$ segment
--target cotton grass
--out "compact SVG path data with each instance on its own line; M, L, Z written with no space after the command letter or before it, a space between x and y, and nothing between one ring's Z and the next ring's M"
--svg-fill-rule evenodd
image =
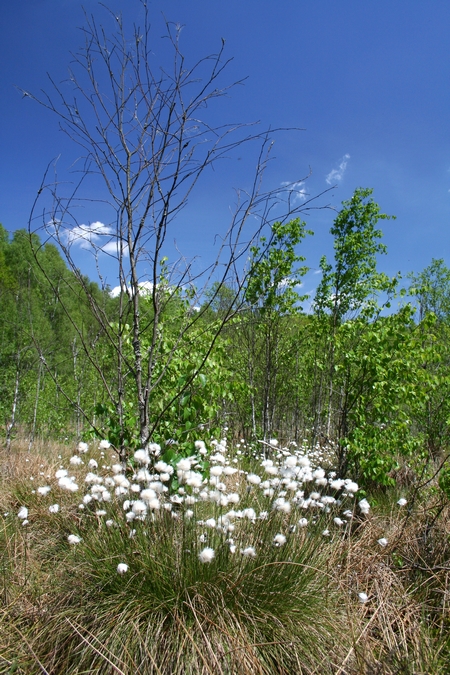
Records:
M158 632L147 633L150 625L160 626L159 667L165 673L190 672L172 659L165 661L166 647L183 625L197 645L214 642L222 655L216 667L217 672L246 672L251 661L254 672L272 672L274 650L263 645L281 644L274 652L292 669L296 668L291 651L281 646L295 632L303 660L314 659L309 648L311 628L326 642L331 640L324 597L326 555L313 536L303 536L301 532L320 527L324 518L332 521L334 500L328 505L321 489L309 503L304 489L312 478L311 462L287 451L270 465L273 469L263 481L264 467L257 464L246 474L228 456L226 440L211 444L197 443L198 456L179 459L173 466L155 449L153 453L139 450L133 455L134 470L124 474L122 465L112 463L111 470L100 469L98 460L88 455L83 463L71 461L53 473L54 481L39 495L43 505L52 492L57 498L79 491L77 531L65 532L67 577L63 572L58 588L50 591L55 619L43 625L41 639L51 645L56 630L66 647L64 653L52 652L53 670L70 674L71 653L76 654L79 637L67 621L62 628L57 619L61 605L68 621L91 632L110 654L119 659L119 644L127 644L128 671L138 672L146 651L154 651ZM301 514L317 502L324 508L314 516L315 524L295 529ZM102 659L87 652L77 660L78 668L101 669ZM66 522L57 503L47 502L46 511L58 529ZM325 481L321 487L328 490L328 476L315 468L315 481ZM205 475L197 468L205 456L210 458L210 471ZM186 661L186 655L175 639L170 650ZM256 640L261 646L251 650L251 656L240 646ZM191 629L199 620L203 626L200 633ZM239 490L228 485L237 476ZM76 570L77 584L73 586L71 569ZM188 659L196 660L196 649ZM176 492L171 486L176 479Z
M23 494L8 519L19 524L19 507L25 507L31 523L24 529L23 542L32 542L41 569L53 572L40 592L45 599L45 613L35 613L27 639L46 670L58 674L128 672L161 675L255 673L313 672L336 673L343 663L342 673L355 673L360 651L351 652L353 642L364 643L367 659L372 645L361 638L366 614L378 607L383 597L383 588L372 584L355 544L367 535L366 564L374 577L395 547L396 534L353 498L355 485L320 468L303 451L278 447L281 456L245 464L228 455L226 444L201 442L197 448L198 456L184 458L170 465L164 455L147 453L150 461L138 462L125 474L121 465L118 470L95 467L87 456L85 463L52 471L47 494ZM223 471L200 473L198 460L216 456L209 465L221 467ZM78 496L59 483L62 479L78 486ZM408 511L395 507L400 524ZM374 545L385 537L390 546ZM259 476L260 481L248 482L248 476ZM80 500L85 509L77 511ZM170 480L160 480L167 473Z

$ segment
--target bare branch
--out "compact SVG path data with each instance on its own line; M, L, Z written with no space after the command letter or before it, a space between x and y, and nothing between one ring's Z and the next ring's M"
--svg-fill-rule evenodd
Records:
M312 198L296 206L292 194L294 183L264 192L263 178L271 157L274 136L284 129L258 131L253 124L212 124L209 108L244 80L221 84L231 59L225 57L224 40L216 54L209 55L188 66L180 48L180 28L166 21L164 37L172 52L171 68L154 67L148 7L144 2L144 29L135 26L129 37L121 19L105 8L116 21L116 32L110 36L91 16L85 13L84 46L73 57L67 81L58 85L49 75L51 92L36 96L28 92L21 92L57 116L62 130L82 149L80 176L64 197L59 181L47 182L49 165L37 194L29 222L30 232L42 232L57 244L73 273L74 284L83 291L107 346L115 353L117 373L113 382L103 371L102 363L73 320L80 341L123 425L125 400L132 400L139 414L140 443L145 447L167 410L191 383L206 363L225 324L239 311L241 292L250 271L244 266L251 246L268 230L267 247L271 243L270 226L277 220L284 220L312 207ZM182 255L170 268L170 285L162 261L167 245L167 236L207 169L230 157L237 149L257 144L256 168L249 191L236 191L237 202L227 231L220 236L217 257L199 273ZM192 303L205 301L204 291L216 280L219 288L233 282L235 290L234 302L216 325L198 366L158 414L151 413L151 400L169 370L177 350L198 324L200 315L186 311L170 350L162 351L162 329L168 308L185 295L186 289L201 284L194 292ZM101 276L100 257L106 253L116 264L120 292L114 321L110 320L77 267L73 250L80 241L90 249ZM99 232L79 223L74 214L82 202L81 192L92 178L97 189L99 177L105 191L96 198L111 206L112 221ZM151 308L143 298L142 283L151 284ZM40 225L36 226L36 212L43 199L48 199L42 211ZM125 445L120 448L121 460L126 461ZM129 329L132 348L127 344ZM214 295L205 304L214 302Z

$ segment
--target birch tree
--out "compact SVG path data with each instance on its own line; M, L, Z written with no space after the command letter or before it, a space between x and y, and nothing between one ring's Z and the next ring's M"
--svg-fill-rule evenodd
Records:
M149 7L142 1L143 25L128 31L121 17L108 12L107 19L116 23L112 35L91 16L85 15L84 45L73 57L67 82L59 84L50 77L50 90L40 95L23 92L58 118L61 128L82 151L76 183L67 194L49 165L38 192L30 218L30 232L39 231L58 245L74 273L75 281L87 296L91 310L115 356L115 379L107 379L94 352L76 325L78 340L90 359L123 432L117 443L122 462L128 455L124 428L129 404L137 412L139 445L147 449L158 420L151 420L150 409L160 383L180 345L200 317L193 309L204 300L204 289L214 282L217 291L230 281L236 290L234 301L215 326L190 381L207 361L221 328L239 308L240 292L246 276L245 265L246 254L263 229L275 222L288 220L296 211L308 209L308 201L293 206L291 195L298 178L291 184L264 192L262 181L273 144L273 135L244 124L213 124L208 110L238 83L222 84L228 63L223 40L217 52L189 65L180 48L180 26L165 23L165 47L171 54L169 67L155 66L155 44L150 28ZM199 273L183 256L167 262L165 253L180 214L207 171L247 144L253 147L256 168L246 190L238 190L228 229L220 234L217 257ZM95 256L101 276L101 255L108 254L115 262L119 288L116 321L112 322L101 303L94 298L77 265L75 251L80 238ZM102 202L112 210L109 223L85 226L76 218L84 187L90 198L100 184ZM177 338L168 352L164 350L164 315L175 300L185 304L184 316L179 322ZM189 380L174 392L169 405L190 385Z

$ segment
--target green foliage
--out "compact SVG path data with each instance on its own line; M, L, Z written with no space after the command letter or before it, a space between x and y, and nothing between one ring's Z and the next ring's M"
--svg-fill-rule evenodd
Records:
M174 441L176 453L185 456L192 454L195 440L203 429L207 429L215 436L220 438L222 432L223 422L221 415L227 404L241 385L239 377L233 378L226 367L226 356L227 342L219 338L204 364L205 355L208 351L213 333L201 326L176 348L175 346L176 336L165 335L161 343L162 353L172 355L169 366L165 371L152 403L154 424L153 439L162 444Z
M447 462L443 467L439 473L439 477L438 481L440 489L450 501L450 464Z
M412 324L411 311L407 307L396 315L381 317L380 294L388 294L383 307L388 308L398 282L377 271L377 255L386 253L386 246L381 242L382 232L376 227L379 220L388 219L371 197L372 190L359 188L355 192L351 200L344 202L331 230L334 240L334 265L329 264L324 257L321 262L322 278L315 296L315 314L312 324L312 330L316 336L315 371L315 434L325 431L327 437L334 436L338 443L338 460L340 471L345 471L350 464L360 479L385 484L392 480L389 474L395 466L397 453L410 454L421 442L408 434L409 399L415 396L414 389L418 382L406 383L404 377L412 377L404 350L417 347L407 341Z
M125 402L123 404L120 416L115 405L111 402L97 403L94 408L94 414L101 419L101 424L97 423L96 427L91 429L89 436L96 437L100 439L105 438L116 448L123 446L129 451L137 449L139 445L138 428L138 416L133 402Z
M424 434L429 452L436 458L442 450L447 448L450 442L450 353L449 349L450 325L450 272L442 259L438 260L433 259L430 265L418 275L409 275L411 282L409 292L418 303L421 323L422 340L424 344L432 345L423 364L428 372L429 377L434 379L434 386L430 394L426 409L418 412L415 421Z
M308 231L299 219L273 225L270 235L251 248L247 285L240 294L229 287L218 284L209 289L207 307L195 314L191 308L194 289L172 291L167 260L162 259L157 293L140 296L140 346L143 370L150 372L149 425L151 440L161 445L164 460L174 465L180 457L191 456L199 431L206 429L219 439L226 423L237 433L261 439L281 435L297 441L323 439L337 447L339 471L349 469L366 485L390 485L401 463L418 472L450 443L450 365L448 312L450 292L450 272L441 260L435 260L419 275L411 276L411 292L420 304L419 322L409 304L384 317L380 298L394 296L398 282L377 271L377 256L386 252L377 222L388 218L371 198L372 190L358 189L338 214L331 230L336 242L334 264L322 259L323 276L316 293L314 315L302 315L299 288L306 268L297 248ZM10 241L5 230L0 228L0 296L0 415L4 425L10 424L15 409L14 423L61 437L87 435L83 409L96 428L94 433L131 452L140 446L140 412L136 386L135 336L125 317L119 318L119 302L90 282L69 272L55 247L41 244L37 236L18 230ZM83 284L111 323L102 330L82 292ZM112 335L120 335L123 365L120 378ZM231 312L235 313L224 329L222 320Z
M420 310L420 318L431 312L435 315L439 322L449 323L450 319L450 270L445 264L443 259L432 259L431 264L420 273L416 275L412 274L408 275L411 281L409 292L418 299Z
M36 234L30 235L24 230L17 230L10 241L3 228L0 232L0 261L4 260L0 276L0 420L5 424L29 429L33 436L36 429L65 437L77 426L76 433L80 433L81 421L76 412L78 406L93 407L95 398L95 375L89 362L79 356L79 347L82 340L98 344L101 338L97 323L75 277L67 268L55 246L48 244L42 245ZM87 280L93 295L103 296L97 286Z
M240 377L232 377L226 366L227 343L225 338L216 339L213 350L211 345L218 328L213 324L206 324L200 321L180 340L179 331L180 313L186 312L182 302L167 307L159 327L158 358L153 369L153 377L157 384L150 402L150 422L152 430L152 441L161 444L163 448L169 445L164 455L165 461L175 462L180 456L191 456L200 431L206 429L220 438L223 423L220 415L226 405L242 385ZM100 418L96 425L96 435L108 439L116 448L122 445L131 451L140 447L138 412L136 406L133 380L128 380L120 410L110 401L99 402L96 407L96 413ZM132 361L132 335L130 327L123 326L122 339L125 358ZM143 351L148 349L152 337L150 331L141 337ZM105 365L109 369L115 353L110 349Z
M313 234L306 227L305 223L298 218L285 223L277 222L273 224L270 240L262 237L259 245L251 246L251 256L249 264L248 282L245 291L245 301L252 307L258 308L261 312L276 311L280 315L291 313L298 308L298 303L306 298L295 291L295 287L300 286L300 280L307 271L307 266L295 267L296 263L304 262L305 258L297 254L295 249L307 234Z
M377 255L386 253L386 246L379 241L382 237L382 230L375 228L379 220L386 220L393 217L381 213L378 204L371 199L372 189L357 188L350 200L343 202L343 207L336 218L330 231L334 238L334 267L323 256L321 260L322 279L317 289L315 300L316 310L319 314L325 312L331 313L335 325L339 324L349 313L353 315L360 313L367 318L371 318L378 310L377 297L380 292L393 292L397 282L376 270Z
M239 295L232 287L218 282L214 282L209 290L207 290L206 294L207 301L202 309L203 315L206 311L207 318L213 319L215 316L222 317L231 311L234 307L239 299Z
M244 309L233 323L233 359L235 363L233 370L245 374L248 389L240 391L243 395L236 403L237 413L243 429L250 429L253 436L261 435L265 438L285 425L291 412L287 389L292 382L290 377L293 359L297 350L297 326L301 309L300 303L308 297L298 293L302 278L308 269L302 264L305 258L295 251L306 235L310 233L299 218L285 223L278 222L273 225L270 239L262 238L258 245L252 247L247 285L244 294Z
M415 421L421 411L425 410L435 383L434 377L423 367L433 349L433 343L423 343L422 330L427 331L427 326L418 326L413 321L413 309L408 305L397 313L368 324L361 319L343 324L338 334L338 348L336 371L353 384L348 390L346 404L347 416L345 437L342 442L346 446L347 460L360 479L373 484L386 485L394 482L392 471L397 468L398 457L402 457L413 463L417 469L427 457L424 445L424 438ZM427 325L433 325L431 318Z

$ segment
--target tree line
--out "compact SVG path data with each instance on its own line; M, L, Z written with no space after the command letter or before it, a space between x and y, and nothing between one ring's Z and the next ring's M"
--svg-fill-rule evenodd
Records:
M389 278L377 270L377 256L386 252L377 222L386 218L372 198L370 189L358 189L338 214L331 229L334 240L334 260L321 259L321 277L310 313L302 311L301 278L308 269L297 248L308 231L300 218L273 224L269 243L262 236L249 253L247 281L239 290L216 282L207 289L203 303L193 311L188 293L172 288L162 274L159 282L158 353L153 369L154 384L148 411L152 442L161 443L168 459L193 452L194 442L205 433L218 436L226 425L238 437L267 440L273 436L300 443L331 445L337 453L339 468L379 484L392 482L398 469L416 468L439 456L449 441L449 324L450 270L438 259L418 275L410 275L407 288L400 289L400 278ZM120 357L127 368L118 378L117 345L111 344L110 325L118 333L117 320L132 313L133 295L113 298L108 288L104 289L69 269L55 244L42 244L38 236L19 229L10 239L4 227L0 230L1 358L0 406L5 444L20 430L32 444L36 434L65 438L105 437L127 454L141 445L136 374L133 370L133 335L130 323L120 326ZM151 293L140 293L141 345L144 354L154 338L155 314ZM121 409L109 392L115 392L121 386Z

